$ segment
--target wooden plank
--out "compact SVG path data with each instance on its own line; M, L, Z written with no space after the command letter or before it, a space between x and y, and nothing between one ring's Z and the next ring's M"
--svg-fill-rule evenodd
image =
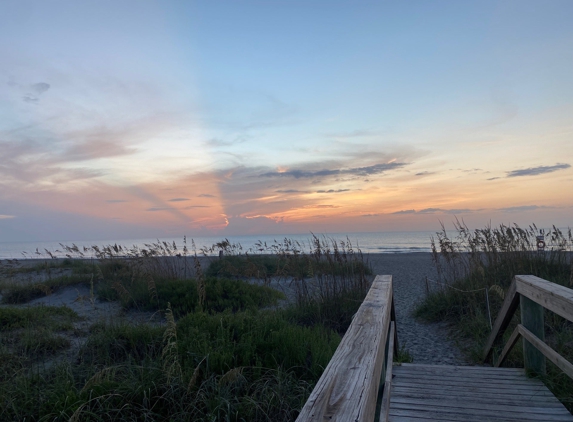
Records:
M466 378L468 379L449 377L450 378L430 377L408 377L400 376L399 381L395 382L416 384L418 382L421 384L429 384L433 383L437 385L451 386L460 385L470 385L476 387L486 387L493 384L505 388L508 386L516 385L529 386L536 385L525 378L507 379L498 379L496 378L484 379Z
M508 368L495 368L500 370L498 371L485 370L483 371L445 371L437 369L433 370L424 368L415 370L413 369L404 369L397 365L394 372L405 377L427 377L436 376L450 378L463 378L475 380L484 379L526 379L524 369L519 369L516 371L504 371Z
M483 403L476 403L471 401L449 400L440 400L432 398L397 398L393 397L392 404L424 406L435 406L446 407L454 409L460 409L460 411L467 411L471 409L479 410L484 409ZM523 412L537 414L539 419L539 414L546 414L572 416L562 404L561 407L548 407L540 405L511 405L507 403L502 404L496 403L491 403L486 406L487 410L495 411L520 413Z
M472 377L468 378L460 377L441 377L437 375L428 376L422 375L416 377L412 375L408 376L401 374L399 378L400 382L413 382L422 381L425 383L434 383L442 385L452 385L461 383L479 386L483 384L488 385L494 383L499 386L524 385L531 386L532 382L524 376L520 378L506 379L494 377L490 378L476 378Z
M469 380L474 380L478 382L481 380L519 380L524 379L525 372L517 373L503 373L497 374L489 372L482 374L478 372L445 372L442 374L438 372L421 371L417 372L412 371L410 372L400 372L400 377L408 377L415 378L437 376L445 379L454 378L461 378Z
M500 367L507 357L509 353L510 352L517 341L519 336L519 331L517 326L512 333L501 354L496 364L495 365L496 367Z
M489 337L484 348L483 355L483 360L484 362L488 360L491 354L494 343L504 333L512 318L519 303L519 297L516 292L516 279L514 278L511 283L509 288L505 295L504 302L495 322Z
M442 365L419 364L407 363L402 363L397 367L404 368L410 368L414 369L416 368L441 369L445 371L451 370L452 371L456 370L459 371L492 371L494 372L503 371L513 372L520 371L523 373L523 368L497 368L489 366L464 366Z
M408 383L417 384L432 384L448 386L463 385L468 385L478 387L483 387L494 384L500 387L511 386L531 386L542 387L543 383L536 379L528 379L525 375L518 379L501 379L491 378L484 380L474 378L452 377L447 377L447 378L436 376L438 375L426 376L421 375L418 377L398 375L392 380L396 385L397 383L404 384Z
M476 396L477 392L481 398L481 396L494 395L498 397L505 397L517 399L526 398L536 398L551 399L556 398L547 389L529 390L501 390L493 388L489 390L485 389L472 389L474 390L455 388L438 388L434 394L445 395L472 395ZM410 385L393 385L393 395L427 392L429 388L422 388Z
M390 404L391 392L392 380L393 358L394 350L395 328L395 322L391 321L390 328L388 350L387 364L385 381L383 388L383 394L381 404L380 414L379 421L387 421Z
M498 417L512 419L516 421L527 420L537 421L544 420L558 420L573 421L573 417L564 407L561 409L552 408L548 409L541 408L521 407L488 406L479 408L455 408L447 405L441 405L432 403L422 402L420 403L397 403L393 405L392 412L402 409L405 410L417 410L422 415L427 412L440 412L452 414L475 416L479 416L487 420Z
M548 399L548 396L528 396L505 394L484 393L477 395L470 392L461 392L453 393L429 390L412 390L400 388L394 388L392 394L392 400L403 398L439 399L455 401L471 402L481 406L491 404L505 404L517 406L531 406L542 405L548 407L564 407L556 398L553 400Z
M519 421L519 419L511 418L510 419L498 417L489 417L485 419L482 417L473 417L469 415L445 414L440 414L437 416L433 415L428 418L428 416L421 416L416 411L412 412L410 411L398 410L396 415L390 414L389 422L437 422L486 422L514 422Z
M544 329L544 310L543 306L522 295L520 299L521 317L521 324L543 342L545 338ZM525 338L523 340L523 347L524 363L525 369L539 375L546 375L546 359L542 352L534 346Z
M517 282L516 287L517 292L557 314L573 322L573 290L549 281L530 275L519 275L515 277Z
M467 374L467 376L479 376L493 374L496 376L506 375L511 376L522 376L526 373L523 368L516 368L508 367L498 368L489 366L461 367L451 367L451 368L439 366L431 367L433 366L405 366L405 364L397 364L396 367L402 373L437 373L435 372L446 374Z
M446 406L442 406L426 404L419 405L413 404L392 403L391 414L395 414L400 411L406 411L415 412L422 416L428 416L432 415L441 416L449 416L456 415L465 419L460 420L496 420L497 418L518 421L534 421L539 422L540 420L549 421L573 421L573 416L569 412L563 413L545 413L541 418L539 414L533 414L518 408L514 410L490 410L489 408L475 409L469 409L453 408ZM443 420L439 418L436 420Z
M478 385L470 383L448 383L448 384L428 382L403 381L396 377L393 380L393 389L398 387L419 388L424 388L426 389L434 387L446 391L456 391L462 389L475 392L488 392L488 387L482 384ZM489 387L489 391L503 394L508 391L513 393L528 394L526 393L534 394L545 391L545 386L536 384L528 385L517 385L513 388L501 387L495 384L491 384ZM550 394L547 390L548 395Z
M545 356L571 378L573 379L573 365L560 355L553 349L540 339L531 332L525 327L520 324L518 327L520 334L526 339L535 347Z
M506 384L502 386L497 384L481 384L477 385L470 382L460 382L444 383L429 381L405 381L395 378L393 381L393 387L423 387L427 389L435 388L446 389L464 389L475 392L491 390L499 392L508 391L516 391L521 390L525 392L530 392L534 393L544 386L523 384L516 385Z
M389 332L392 293L392 276L387 275L376 277L364 301L352 321L350 326L298 417L296 421L372 421L375 415L377 398L385 352L386 340Z

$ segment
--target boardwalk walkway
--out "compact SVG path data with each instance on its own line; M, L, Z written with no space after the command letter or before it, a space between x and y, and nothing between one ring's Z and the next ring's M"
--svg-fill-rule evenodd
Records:
M491 361L495 367L479 366L449 366L418 364L393 364L394 355L399 349L391 275L376 276L365 299L333 356L299 415L297 422L323 421L356 422L393 421L408 422L439 421L573 421L573 416L539 379L527 377L524 369L500 368L518 339L522 337L524 362L529 371L542 375L546 373L546 360L550 361L573 379L573 365L544 342L544 312L545 308L573 323L573 290L530 275L516 275L506 293L504 302L484 348L484 362ZM510 324L519 305L522 322L517 324L502 350L493 351L494 345L499 343Z
M539 379L527 378L523 369L402 364L393 367L392 372L393 377L388 420L392 422L456 421L573 421L573 417Z

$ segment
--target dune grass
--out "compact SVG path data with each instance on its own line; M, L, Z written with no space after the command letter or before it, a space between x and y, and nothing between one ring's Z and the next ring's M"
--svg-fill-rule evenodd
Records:
M555 227L547 234L548 248L543 252L537 252L536 239L539 231L534 225L525 230L516 225L470 231L466 226L457 222L455 238L449 237L445 230L437 234L437 238L432 240L433 257L441 279L428 282L434 287L423 302L418 305L415 315L429 321L448 321L460 344L466 349L470 358L477 362L481 361L483 348L491 331L489 307L493 324L501 308L506 291L515 275L534 275L573 289L573 238L570 230L565 233ZM573 363L573 323L545 309L545 328L546 342L569 361ZM573 411L573 382L548 360L548 373L544 380L548 386L569 409ZM523 367L523 353L520 341L506 360L505 366ZM504 336L503 342L493 351L495 360L520 318L518 310Z
M165 318L162 324L137 324L126 322L101 321L90 325L80 348L71 352L67 349L78 318L69 308L34 307L30 308L0 307L1 335L13 340L0 345L1 368L0 387L0 420L54 421L165 420L291 421L295 419L336 348L353 315L361 304L370 282L368 265L349 242L338 242L314 237L309 250L288 240L268 247L258 255L242 253L236 245L234 250L224 241L213 247L225 250L225 257L204 275L198 259L184 247L160 241L142 248L127 248L115 245L82 249L61 246L72 262L51 261L42 271L66 267L71 273L63 277L52 277L49 287L53 291L76 282L89 284L98 300L119 301L127 312L134 310L160 313ZM8 302L25 302L43 291L32 283L4 286L2 292ZM280 277L291 285L294 293L290 298L268 286L273 277ZM229 263L242 270L233 274L220 272ZM253 264L265 269L256 274L245 272ZM72 359L53 359L67 350Z

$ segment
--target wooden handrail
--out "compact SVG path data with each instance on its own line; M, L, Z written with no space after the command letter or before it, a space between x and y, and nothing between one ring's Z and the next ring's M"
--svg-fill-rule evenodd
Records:
M553 362L569 376L573 379L573 365L551 348L537 335L528 329L527 324L531 325L543 336L543 317L542 306L573 322L573 290L565 287L531 275L517 275L513 279L491 333L484 349L484 361L488 359L492 352L493 346L497 339L503 335L520 301L522 305L522 323L515 328L495 365L500 366L504 361L520 336L527 341L524 352L529 359L536 360L535 356L531 357L532 350L542 354L540 363L535 363L538 369L545 370L544 356ZM528 312L538 315L536 316L527 315ZM536 307L540 305L539 309L532 308L532 304ZM526 358L526 369L528 363ZM540 321L535 321L536 317Z
M353 319L351 324L297 419L298 422L315 421L373 421L375 416L378 393L386 355L385 350L389 336L393 302L392 275L378 275L375 279L364 301ZM391 368L392 361L386 363ZM392 333L391 338L393 343L394 334Z
M573 290L561 285L530 275L519 275L515 276L517 292L522 295L537 303L568 320L573 322Z

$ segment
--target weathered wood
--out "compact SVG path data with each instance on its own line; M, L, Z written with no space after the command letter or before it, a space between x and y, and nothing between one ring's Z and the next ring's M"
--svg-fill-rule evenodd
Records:
M390 325L392 293L392 277L388 275L376 277L364 301L359 309L346 333L296 421L373 421L376 410L376 403L384 359L386 342Z
M557 314L573 322L573 289L568 288L532 275L517 275L515 278L517 282L516 286L517 292Z
M399 366L404 369L412 369L417 371L426 369L433 370L439 370L440 372L451 371L476 371L479 373L483 373L483 371L490 371L496 374L503 372L524 373L523 368L497 368L489 366L463 366L441 365L421 364L407 363L403 363Z
M552 362L562 370L566 374L573 379L573 365L560 355L553 349L525 327L521 325L518 325L518 329L521 335L527 340Z
M458 400L457 396L450 399L445 399L437 400L431 397L414 398L410 397L397 397L393 398L393 403L407 405L411 404L432 407L440 406L441 407L447 407L455 411L463 411L468 412L473 409L480 410L484 408L483 403L476 403L472 401L464 401ZM523 412L537 414L538 420L543 417L539 415L548 415L546 414L571 416L569 412L562 406L549 408L542 406L528 405L520 404L516 406L505 403L503 405L491 403L490 402L486 408L491 411L508 412L516 413Z
M571 414L545 414L541 419L539 414L534 414L519 410L503 412L499 410L495 411L485 408L480 410L474 409L467 409L451 408L446 406L410 405L401 406L398 403L397 406L391 410L391 414L390 421L395 420L391 416L398 415L407 415L411 417L415 415L420 415L429 419L434 418L435 421L456 420L465 422L472 421L532 421L539 422L540 420L547 421L571 421Z
M388 422L451 421L573 421L573 417L539 379L527 378L524 371L509 370L502 368L480 367L452 367L409 364L408 366L395 366L393 371L392 392ZM521 379L507 379L508 374L513 377L517 374ZM496 374L501 377L499 381L495 380ZM444 376L440 377L438 372L443 372ZM417 379L413 377L415 373L419 374ZM480 373L484 378L480 382Z
M488 393L486 392L478 395L464 391L453 394L447 392L428 390L422 392L418 389L412 390L397 388L393 390L392 399L399 398L412 398L446 400L452 400L467 403L474 403L478 406L482 406L492 404L505 404L513 406L542 406L563 408L562 403L556 402L548 401L546 396L517 395Z
M519 297L516 293L516 279L514 278L511 283L509 288L505 295L504 303L496 319L491 333L484 348L483 357L484 362L488 360L495 342L500 336L502 336L510 322L519 303Z
M544 341L545 337L544 330L544 311L543 306L522 295L520 299L521 319L522 325L540 339ZM542 352L534 346L524 337L523 341L524 361L525 369L540 375L546 375L546 359Z
M510 352L517 341L520 333L519 332L518 327L516 327L512 333L501 354L496 364L495 365L496 367L500 367L507 357L509 353Z
M499 379L510 380L522 379L524 371L518 372L510 372L499 375L494 373L490 375L490 371L482 371L482 375L476 371L470 371L462 373L455 371L441 373L437 371L431 371L421 370L416 373L410 372L402 373L402 377L409 377L416 378L420 375L435 375L445 379L462 377L469 380L477 380L482 379L486 380L491 378L497 380Z
M507 383L504 384L496 382L486 383L478 383L470 381L466 381L462 380L458 381L446 381L442 382L434 380L428 380L424 378L421 378L417 381L413 380L407 381L400 379L393 380L393 387L413 387L417 386L429 389L436 387L442 387L446 389L461 388L476 392L481 391L499 391L509 389L516 392L521 390L534 392L541 389L541 386L535 386L527 384Z
M419 378L423 377L424 382L428 381L437 384L444 384L449 385L455 383L471 384L480 387L482 383L486 387L491 385L494 381L496 385L502 386L509 385L532 385L524 379L522 374L520 378L513 378L509 379L505 378L496 378L492 376L487 378L469 377L442 377L438 375L420 374L416 377L408 374L408 375L401 374L400 378L401 382L409 382L416 383Z
M392 383L392 372L393 364L394 346L395 324L392 320L390 327L389 339L388 346L388 352L386 373L385 380L383 387L383 392L380 409L380 413L379 420L384 421L388 420L388 414L390 406L391 391Z

